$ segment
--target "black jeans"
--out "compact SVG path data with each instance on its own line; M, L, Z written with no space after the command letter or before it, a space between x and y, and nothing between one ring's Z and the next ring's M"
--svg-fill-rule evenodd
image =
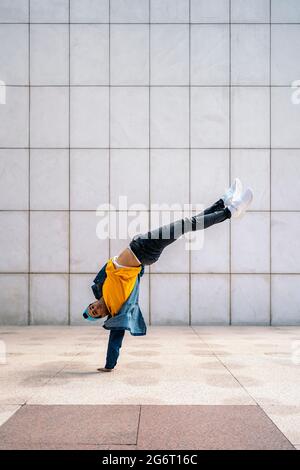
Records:
M184 218L158 228L143 234L136 235L129 244L130 248L142 265L150 265L156 262L159 258L164 248L172 243L186 233L198 230L202 230L221 222L231 217L231 213L229 209L225 208L223 200L220 199L210 207L206 209L201 213L190 218Z

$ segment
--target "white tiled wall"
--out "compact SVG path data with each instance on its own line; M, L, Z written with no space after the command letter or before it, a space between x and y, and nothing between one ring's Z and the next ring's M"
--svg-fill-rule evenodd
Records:
M196 235L203 249L187 251L188 240L182 239L163 253L158 263L147 269L142 282L140 301L147 323L157 324L300 324L299 291L300 267L300 115L299 93L292 86L300 77L300 1L294 0L0 0L0 80L6 84L6 103L0 105L0 324L82 324L81 311L93 299L90 285L95 274L108 257L118 253L128 242L128 233L121 239L101 240L95 235L99 220L95 210L102 203L117 206L119 195L127 195L128 205L137 204L141 221L139 232L156 225L154 214L149 213L152 204L210 204L219 198L231 180L237 176L254 189L254 201L248 214L242 220L226 222ZM123 210L122 215L131 224L133 215ZM109 214L110 230L114 225L114 216Z

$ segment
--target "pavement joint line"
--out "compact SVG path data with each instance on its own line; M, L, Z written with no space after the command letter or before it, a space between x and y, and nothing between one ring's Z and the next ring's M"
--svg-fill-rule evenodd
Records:
M62 368L58 370L55 374L50 377L41 384L41 388L42 388L47 385L61 373L68 365L74 361L76 357L80 355L83 351L81 350L80 352L76 353L74 357L73 357L69 360L65 362ZM30 401L40 392L38 391L36 391L23 403L31 406L34 406L27 402ZM87 346L84 348L87 349Z
M268 420L272 422L274 426L278 429L279 432L283 434L290 444L295 448L296 448L297 444L293 444L287 436L276 424L263 408L257 401L249 392L245 386L243 386L237 378L223 362L213 350L214 357L215 356L218 360L228 371L232 376L239 384L249 396L256 404L261 411L267 416ZM200 336L196 333L197 335L200 339L206 346L210 347Z
M262 412L267 416L268 420L272 422L279 432L283 434L290 444L294 447L298 444L293 444L283 431L279 428L276 424L257 401L248 390L238 379L233 373L226 365L217 354L213 350L213 354L216 358L224 367L237 382L241 387L247 394L255 403ZM210 348L209 344L204 341L196 331L196 334L205 345Z
M254 402L259 408L260 406L257 401L251 394L248 390L238 379L233 373L226 365L221 359L218 355L214 350L212 350L213 354L216 358L223 366L229 373L239 385L245 392ZM206 343L204 339L200 337L200 335L196 333L196 334L205 346L206 346L211 349L211 348L208 343Z
M137 446L138 444L139 432L140 428L141 414L142 410L142 406L140 403L139 408L139 413L138 420L137 429L136 438L136 442L137 443L133 444Z
M293 444L283 431L282 431L272 419L262 407L263 406L258 405L260 409L263 413L268 419L277 429L281 434L283 434L290 444L295 448L295 444Z

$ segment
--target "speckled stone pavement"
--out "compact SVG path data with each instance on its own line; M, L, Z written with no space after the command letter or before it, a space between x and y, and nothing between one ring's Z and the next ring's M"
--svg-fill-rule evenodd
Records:
M112 374L97 373L96 368L103 365L108 334L101 327L92 325L84 327L65 327L41 326L0 328L0 449L296 449L300 447L300 355L299 349L300 327L150 327L146 337L136 338L126 334L118 366Z

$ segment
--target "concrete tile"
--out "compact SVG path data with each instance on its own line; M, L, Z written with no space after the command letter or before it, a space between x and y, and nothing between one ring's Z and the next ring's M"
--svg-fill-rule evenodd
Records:
M151 0L151 16L150 21L153 23L172 23L189 22L189 0Z
M67 87L32 87L31 92L30 101L31 105L30 122L30 131L31 147L46 148L52 147L57 148L68 147L69 143L69 126L68 122L69 104L69 93Z
M108 238L103 235L102 239L98 238L97 227L101 222L94 212L74 211L71 214L70 239L71 255L71 273L78 273L82 272L89 273L97 273L103 265L108 260Z
M30 155L30 207L34 210L69 210L69 154L68 150L59 149L55 150L51 149L44 149L42 150L32 149Z
M300 323L299 312L299 306L300 298L299 285L300 275L290 275L286 274L284 275L272 275L271 281L272 283L272 325L297 325Z
M110 11L110 18L111 22L122 23L145 23L149 21L149 7L148 0L111 0Z
M13 87L5 86L4 97L5 105L0 105L0 119L1 123L0 132L0 146L4 148L15 147L22 147L20 148L28 147L28 133L29 111L29 92L28 87ZM2 88L1 90L1 96L2 94Z
M81 341L91 336L91 332L95 330L94 340L89 340L89 345L95 345L91 348L86 346L76 360L70 356L63 356L64 360L69 359L68 363L64 362L64 368L54 378L55 368L61 363L57 360L38 367L43 374L39 373L40 379L48 377L48 385L36 387L34 397L31 390L31 403L40 404L84 404L106 403L109 395L109 403L122 404L138 404L142 403L155 404L197 404L201 403L210 404L234 403L247 404L252 404L252 400L239 386L218 360L197 347L192 349L190 345L192 338L196 338L197 344L201 342L189 327L182 328L178 327L168 328L150 327L147 337L137 338L126 335L119 365L114 374L107 376L99 375L95 369L104 361L108 334L103 330L80 327L56 328L52 331L59 331L63 328L64 334L55 337L54 344L58 345L58 338L62 339L59 351L63 353L73 336L83 335ZM182 364L181 358L189 354L189 364ZM189 393L183 393L188 382L190 384ZM102 392L99 396L99 381L101 381ZM47 327L47 332L51 332L53 327ZM159 356L165 357L163 363ZM31 371L29 366L27 374ZM88 387L89 393L85 394ZM42 327L33 327L37 329Z
M71 210L95 210L98 206L107 204L109 197L109 184L108 179L109 167L108 150L100 149L72 149L70 159L70 181L71 185L70 202Z
M189 29L188 25L165 25L151 25L151 78L150 76L151 85L189 85Z
M151 204L154 204L153 209L156 207L168 207L172 210L173 206L178 212L184 210L184 204L188 204L189 200L189 165L188 150L171 149L173 150L158 149L160 150L151 150L150 157L151 187ZM172 179L166 179L165 177L171 167L172 169ZM180 214L178 218L182 218Z
M24 403L27 399L32 404L97 404L230 405L255 405L253 397L262 405L299 405L299 388L296 366L293 362L293 341L299 337L299 327L218 327L214 326L174 327L149 327L147 336L139 338L126 335L118 366L113 374L103 375L96 373L96 368L104 362L108 337L107 332L93 324L91 328L83 326L58 326L0 327L0 338L7 341L8 363L0 369L0 404ZM181 359L188 357L189 361ZM76 288L81 289L79 283Z
M104 407L90 406L86 407L82 406L24 406L16 413L13 418L4 424L0 429L0 433L2 444L6 443L11 444L20 442L31 445L35 443L39 444L48 443L54 445L73 444L77 442L82 445L107 444L135 444L140 410L139 406L124 406ZM32 425L38 421L39 425Z
M188 147L189 135L189 92L188 87L156 87L151 89L150 120L150 130L151 134L150 139L151 147L168 148L179 148Z
M42 3L38 0L31 0L30 9L30 18L31 22L35 23L44 22L49 23L64 22L68 23L68 0L55 0L55 5L53 5L53 0L44 0Z
M287 24L283 25L272 25L272 67L271 71L272 81L272 85L290 86L293 81L296 80L300 73L300 67L298 61L293 60L295 56L299 56L300 50L300 25L290 25Z
M119 204L109 212L109 216L104 216L98 226L99 234L108 232L111 244L111 256L119 255L127 246L135 235L141 233L146 233L149 229L149 212L136 210L134 206L132 206L131 210L126 210L126 199L120 199ZM109 229L106 225L108 219L110 224ZM145 270L149 269L147 266Z
M128 207L137 207L140 203L145 208L149 207L149 151L142 149L112 149L110 153L110 163L111 173L114 184L112 184L110 189L111 191L110 199L111 203L115 208L119 208L120 196L126 196ZM133 185L131 178L124 178L128 170L129 168L132 177L134 177L135 182Z
M5 82L8 85L28 85L29 72L28 67L28 25L6 24L0 24L0 39L2 47L0 62L1 70L1 80ZM1 22L3 22L3 17L0 12Z
M2 377L0 381L1 386L0 395L0 405L22 405L35 393L37 389L41 384L45 382L45 378L37 378L33 376L32 367L31 370L26 372L27 371L17 369L13 371L14 378L9 377L6 373L4 380ZM2 368L7 366L1 366L0 372Z
M120 198L120 202L116 209L109 212L109 217L103 212L99 211L99 216L101 216L97 228L98 235L100 239L104 238L106 233L108 233L111 244L111 256L118 255L126 248L133 237L137 234L143 234L149 231L149 212L136 210L134 206L132 206L131 210L127 211L125 207L126 199L124 200ZM107 226L108 219L110 224L109 229ZM150 268L146 267L146 272Z
M294 406L264 406L263 409L269 417L279 429L293 445L297 445L300 441L300 407Z
M30 295L30 307L33 324L68 324L68 276L65 274L32 274L30 277Z
M270 94L268 88L258 87L232 87L232 129L231 127L232 147L258 148L268 147L270 138Z
M29 17L29 6L27 0L2 0L0 7L0 17L2 18L2 22L9 23L27 22Z
M109 82L109 29L108 25L76 24L72 24L70 28L70 79L72 85L107 85Z
M111 71L111 85L149 85L149 26L144 24L142 25L116 25L112 24L110 28L110 49Z
M68 242L69 224L68 213L65 211L36 211L31 213L30 226L30 231L31 235L30 244L31 270L34 272L67 272L68 268L68 260L69 256L68 249ZM52 254L55 253L55 258Z
M231 36L232 40L231 45L231 62L232 70L231 75L233 85L269 85L269 78L270 33L270 29L268 25L244 25L232 25Z
M70 137L71 147L86 148L108 147L109 131L109 92L108 87L71 87L70 132Z
M191 87L191 147L226 148L229 144L229 93L227 87L207 87L203 88Z
M192 22L196 22L218 23L229 22L229 0L191 0L191 18Z
M122 148L145 148L149 146L149 92L147 88L141 87L115 87L111 89L111 147Z
M44 24L42 25L31 25L30 36L30 79L31 85L68 85L69 77L69 52L68 47L69 33L67 25L57 24L48 25Z
M0 244L1 248L0 267L0 271L8 273L9 272L26 272L28 268L28 214L24 211L16 211L12 212L8 211L0 212Z
M192 149L191 154L191 204L203 204L203 209L208 207L220 198L228 187L229 183L229 154L228 150L220 149ZM210 184L213 178L214 184Z
M191 25L191 85L229 85L229 53L230 49L229 40L229 25L217 25L201 24L201 25Z
M254 195L255 195L250 207L249 210L270 210L270 151L261 149L257 150L251 149L244 150L240 149L232 149L231 156L231 175L232 179L236 177L240 178L245 188L248 187L252 188Z
M70 5L70 15L71 23L99 23L103 22L104 23L109 22L109 0L71 0Z
M247 2L247 0L232 0L231 5L231 22L246 23L248 22L253 23L268 23L270 20L270 4L269 0L252 0L251 2Z
M298 95L293 96L293 90L289 87L273 87L271 91L271 97L272 117L271 121L272 127L271 131L272 135L271 143L272 147L279 148L300 148L300 137L297 131L299 127L300 117L300 107L294 103L298 103Z
M23 325L27 324L28 318L28 274L0 274L0 300L3 311L6 313L2 315L0 323L2 325L19 324Z
M254 403L247 393L243 390L232 376L221 365L216 367L217 361L212 355L200 355L196 349L190 355L189 365L180 365L183 349L178 354L175 341L171 349L164 349L160 352L145 346L141 348L126 346L126 337L119 364L113 374L100 375L96 372L96 368L104 364L105 350L93 356L86 366L81 365L70 367L51 380L48 385L41 387L30 399L30 404L153 404L235 404L250 405ZM101 394L99 394L99 381L101 381ZM164 356L164 362L162 363L160 356ZM207 365L202 370L202 364ZM191 349L185 349L187 353ZM187 382L189 385L187 394ZM85 393L88 387L89 393Z
M191 252L191 269L192 273L210 273L229 273L229 246L230 224L225 222L224 224L219 224L209 228L209 232L205 231L200 231L193 233L193 237L194 241L191 242L192 249Z
M229 370L257 403L261 406L272 405L292 405L297 406L300 404L299 400L300 382L297 373L298 365L293 363L292 356L293 351L290 344L290 352L283 356L283 353L277 354L264 354L232 356L223 356L222 361Z
M180 274L153 274L151 277L151 297L152 319L152 324L188 324L188 275ZM167 304L165 301L166 297L168 299Z
M198 275L193 273L191 284L191 319L192 325L203 324L229 324L229 275L210 274Z
M292 23L300 21L300 6L298 0L272 0L272 22L287 23L291 22Z
M250 275L232 275L232 301L232 324L270 324L270 275Z
M188 407L184 406L180 407L144 406L141 411L141 418L137 445L139 449L159 449L163 448L174 449L241 449L293 449L292 445L270 420L266 416L260 408L253 406Z
M232 223L232 236L231 240L232 258L232 273L268 273L270 268L270 214L262 212L257 213L249 212L241 220L237 220L236 223ZM255 231L252 230L255 225ZM240 243L242 239L244 243Z
M272 192L271 196L272 200L272 210L299 210L300 206L299 199L300 201L300 189L298 183L300 175L300 154L299 150L278 150L274 149L271 156L272 162Z
M272 272L277 273L299 273L300 249L300 213L294 213L274 212L271 218L272 244L271 248L272 264Z
M28 208L28 155L28 151L23 149L6 149L4 150L0 150L0 174L5 175L1 180L0 193L0 206L1 210L27 210Z

